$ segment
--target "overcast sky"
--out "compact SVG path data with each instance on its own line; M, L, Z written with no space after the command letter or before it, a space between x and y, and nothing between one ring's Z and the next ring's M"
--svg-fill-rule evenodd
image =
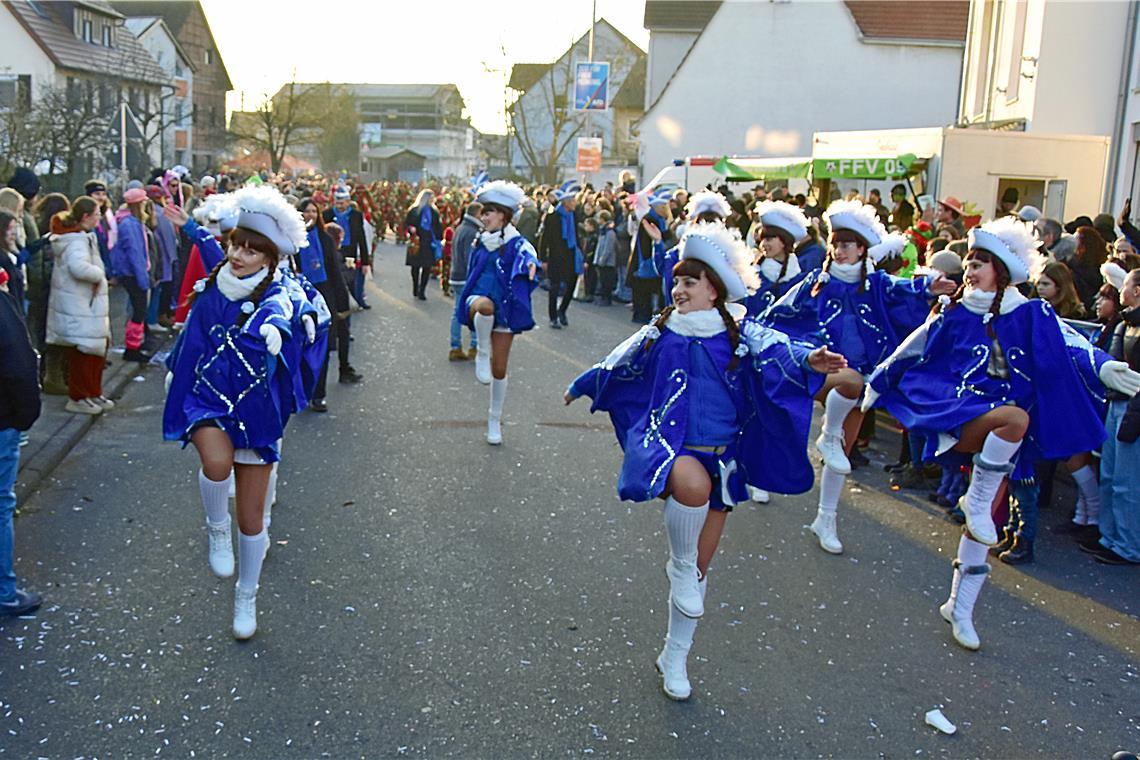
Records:
M552 62L590 27L591 0L488 3L471 0L340 0L333 2L300 2L296 0L201 0L235 90L230 94L229 109L241 108L243 93L247 109L294 77L307 82L454 83L459 87L474 126L484 132L504 133L503 93L513 62ZM597 0L597 16L606 19L645 50L649 34L643 27L644 0Z

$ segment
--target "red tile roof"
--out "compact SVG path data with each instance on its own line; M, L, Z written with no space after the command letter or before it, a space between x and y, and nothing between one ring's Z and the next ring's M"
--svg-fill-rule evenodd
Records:
M919 40L965 43L970 5L969 0L860 0L845 0L845 4L861 33L865 38L884 39Z

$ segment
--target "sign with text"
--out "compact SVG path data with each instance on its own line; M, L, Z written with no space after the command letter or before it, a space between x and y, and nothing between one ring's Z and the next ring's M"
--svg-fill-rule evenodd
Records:
M610 64L606 62L586 62L576 64L574 91L574 109L579 111L606 110L608 106L608 95Z
M583 173L600 172L602 162L602 137L579 137L577 141L577 151L576 172Z
M896 157L881 157L821 158L813 159L813 174L816 179L888 179L905 177L912 173L912 166L916 160L915 154L903 154Z

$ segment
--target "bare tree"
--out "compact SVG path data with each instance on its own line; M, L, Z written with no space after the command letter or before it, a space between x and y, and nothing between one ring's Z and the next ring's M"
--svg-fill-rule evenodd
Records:
M30 167L40 161L43 155L44 135L40 124L34 117L35 112L29 103L22 99L18 99L10 108L0 113L0 177L8 177L17 167L24 166Z
M267 151L272 171L278 172L290 146L314 141L321 121L313 106L322 94L322 85L308 86L291 81L275 96L268 99L257 109L231 121L230 138L248 143L257 149Z
M33 127L41 136L40 159L48 161L48 175L60 175L68 192L74 193L104 160L102 154L109 146L109 134L113 117L117 110L114 95L116 90L97 80L72 80L68 86L56 86L43 90L33 109L32 117Z
M566 56L564 62L551 65L539 80L509 106L510 135L514 137L522 157L536 182L551 183L557 181L559 173L558 166L559 159L570 145L583 132L584 118L572 109L569 102L572 83L571 58ZM536 93L531 99L523 97L527 93Z

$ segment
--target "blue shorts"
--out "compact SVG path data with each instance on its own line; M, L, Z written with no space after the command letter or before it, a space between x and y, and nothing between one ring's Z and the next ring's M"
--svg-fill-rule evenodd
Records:
M498 303L490 295L480 294L473 294L468 296L465 307L469 315L475 303L479 298L487 298L492 300L495 305L494 323L493 332L513 333L513 331L502 322L500 316L501 310Z
M709 508L716 511L731 512L737 502L748 500L747 494L741 475L737 469L735 459L735 445L729 445L721 455L710 451L693 450L684 445L678 455L693 457L704 467L709 476L712 486L709 498Z

